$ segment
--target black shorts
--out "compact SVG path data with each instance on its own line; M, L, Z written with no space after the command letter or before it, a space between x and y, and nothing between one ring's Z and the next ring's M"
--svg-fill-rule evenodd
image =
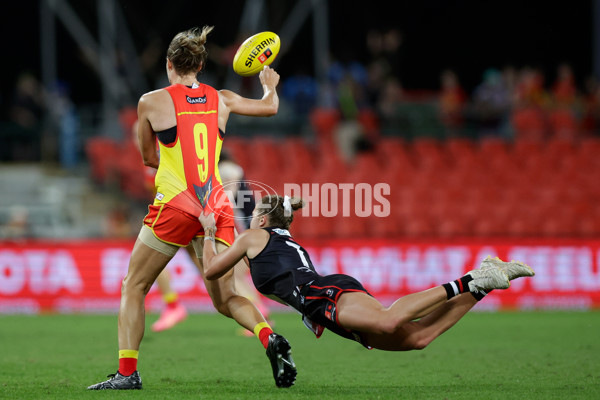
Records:
M344 328L339 324L337 316L337 302L341 294L345 292L361 292L371 295L360 282L351 276L340 274L332 274L334 275L321 276L309 284L306 284L301 290L301 294L304 298L304 305L302 311L303 315L312 321L345 338L357 341L367 347L363 342L359 332L348 330Z

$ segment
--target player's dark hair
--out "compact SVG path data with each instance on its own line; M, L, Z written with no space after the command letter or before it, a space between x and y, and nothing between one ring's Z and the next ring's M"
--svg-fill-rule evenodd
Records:
M301 199L293 198L289 198L291 210L286 210L284 207L285 198L281 196L271 195L267 195L262 198L257 205L258 215L267 215L269 222L269 226L284 229L288 229L293 220L293 212L303 207L305 202Z
M176 72L180 75L187 75L191 73L197 73L205 66L208 55L205 45L207 39L207 35L215 28L211 26L204 26L201 31L199 28L194 28L178 33L172 40L167 51L167 58L172 62Z

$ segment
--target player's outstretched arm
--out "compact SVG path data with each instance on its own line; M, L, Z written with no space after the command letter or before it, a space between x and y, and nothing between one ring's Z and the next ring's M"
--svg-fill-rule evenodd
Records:
M253 116L266 117L276 115L279 105L279 98L276 90L280 77L276 71L267 66L259 73L259 78L263 88L264 93L262 99L249 99L241 96L234 92L227 90L223 90L219 91L219 97L225 109L230 113L248 116Z

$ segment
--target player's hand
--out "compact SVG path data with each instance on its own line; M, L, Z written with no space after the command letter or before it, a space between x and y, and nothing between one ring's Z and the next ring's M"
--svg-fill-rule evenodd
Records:
M204 229L217 226L216 225L216 221L215 220L214 213L212 212L206 216L203 212L198 218L199 222L201 223Z
M268 66L265 66L261 72L260 71L259 77L261 84L270 87L274 88L278 85L280 78L279 74L273 69Z

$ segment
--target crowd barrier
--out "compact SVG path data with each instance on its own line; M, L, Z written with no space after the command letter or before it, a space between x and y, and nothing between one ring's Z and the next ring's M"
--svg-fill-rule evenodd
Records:
M582 310L600 308L600 240L478 240L431 241L357 240L301 240L317 270L320 274L345 273L358 278L372 294L388 306L399 297L453 280L475 267L488 255L524 261L536 270L535 278L515 280L509 290L493 292L476 307L483 310L512 310L557 309ZM126 273L133 241L76 240L72 241L37 241L0 243L0 314L26 313L33 314L49 312L66 313L113 313L118 310L121 280ZM169 264L173 286L186 306L192 311L213 311L212 304L196 268L186 252L181 250ZM157 311L163 307L160 295L155 285L147 297L147 309Z

